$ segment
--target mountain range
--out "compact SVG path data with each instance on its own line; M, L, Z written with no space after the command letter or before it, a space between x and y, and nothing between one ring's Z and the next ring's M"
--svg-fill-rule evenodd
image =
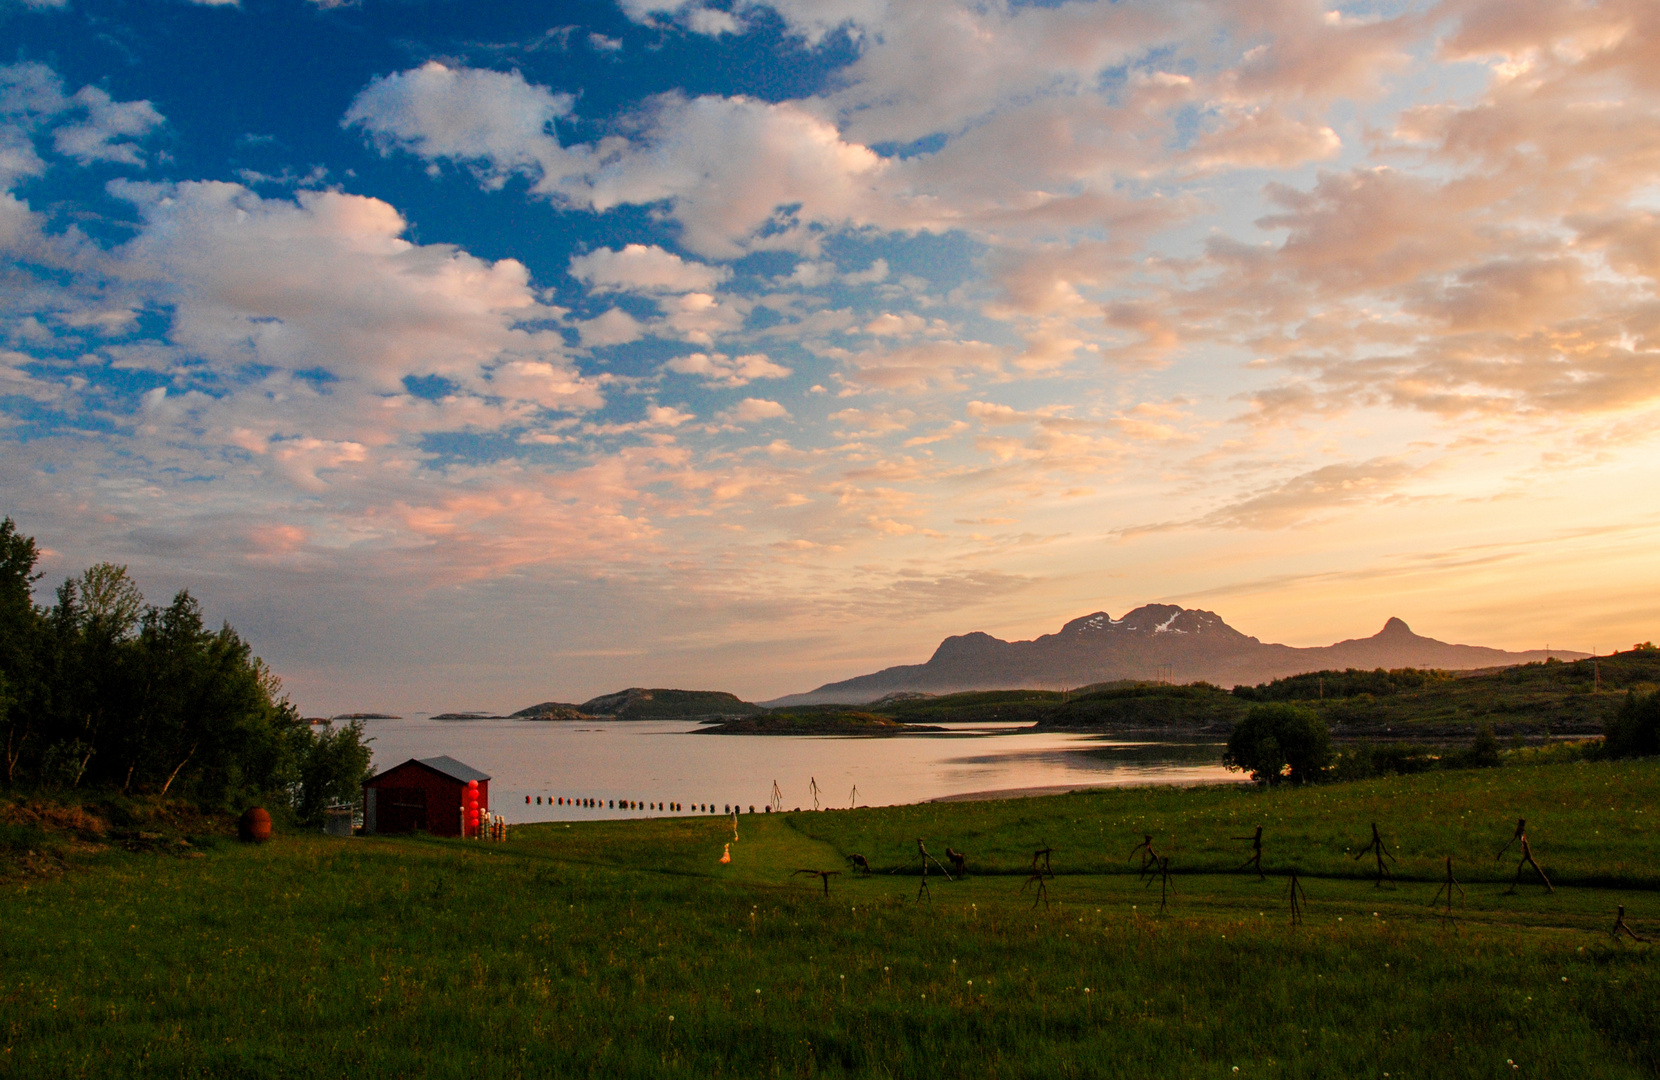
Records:
M1464 670L1514 665L1547 659L1578 659L1588 654L1557 650L1518 652L1444 642L1415 634L1401 618L1390 618L1377 634L1320 647L1300 648L1264 642L1235 630L1212 612L1152 603L1133 610L1117 620L1100 611L1068 622L1058 632L1027 641L1007 641L979 632L945 638L926 663L897 666L763 703L769 707L868 703L896 693L936 694L999 689L1065 689L1121 680L1152 680L1179 683L1206 681L1223 687L1258 683L1315 670L1425 668Z

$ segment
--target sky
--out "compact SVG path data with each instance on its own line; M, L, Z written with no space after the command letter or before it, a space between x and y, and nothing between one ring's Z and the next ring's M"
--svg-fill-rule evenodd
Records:
M98 560L126 564L152 602L185 588L251 640L304 712L509 710L639 685L729 690L754 701L927 656L948 633L1030 638L1086 613L1161 602L1206 609L1262 640L1309 646L1375 633L1391 615L1443 641L1608 651L1660 633L1660 6L1648 0L957 2L953 0L635 0L533 3L492 0L0 0L0 509L43 548L41 592Z

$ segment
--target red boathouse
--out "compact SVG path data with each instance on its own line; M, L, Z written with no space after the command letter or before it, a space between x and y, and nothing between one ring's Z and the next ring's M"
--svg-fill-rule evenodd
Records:
M469 782L477 782L479 813L487 815L489 776L449 756L440 756L424 759L411 759L364 781L363 833L400 833L421 830L436 836L462 836L462 818Z

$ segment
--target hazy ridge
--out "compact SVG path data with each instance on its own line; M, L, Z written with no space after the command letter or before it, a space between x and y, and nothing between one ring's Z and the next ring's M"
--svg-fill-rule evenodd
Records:
M1007 641L979 632L945 638L926 663L896 666L762 703L770 708L820 704L864 704L895 693L945 694L979 690L1062 689L1123 680L1156 680L1175 683L1208 682L1219 686L1250 685L1319 670L1416 668L1468 670L1536 662L1547 658L1578 659L1588 654L1563 650L1517 652L1446 642L1414 634L1404 621L1392 617L1377 634L1320 647L1301 648L1263 642L1231 627L1213 612L1150 603L1115 619L1101 611L1068 622L1056 633L1028 641Z

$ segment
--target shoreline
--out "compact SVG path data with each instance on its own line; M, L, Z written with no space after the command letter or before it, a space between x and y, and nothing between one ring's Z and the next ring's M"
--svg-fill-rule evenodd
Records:
M934 797L918 803L893 805L925 805L937 803L984 802L1043 797L1076 792L1103 791L1131 787L1192 788L1249 783L1249 776L1243 775L1237 779L1192 780L1163 783L1146 781L1145 776L1123 783L1091 783L1050 785L976 791Z

